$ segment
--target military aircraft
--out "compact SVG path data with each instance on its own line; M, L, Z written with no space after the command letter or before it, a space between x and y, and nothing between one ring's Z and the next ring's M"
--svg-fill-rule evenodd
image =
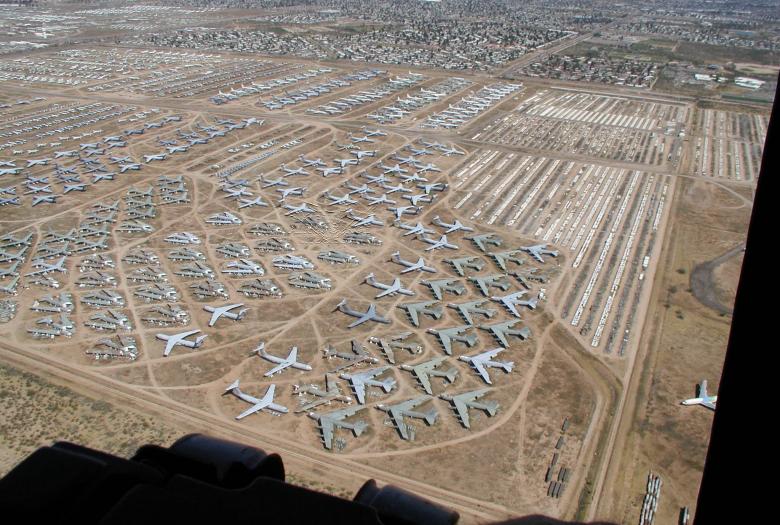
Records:
M540 245L526 246L521 246L520 249L528 253L533 257L540 263L544 263L543 255L549 255L553 257L557 257L559 252L546 249L547 244L538 244Z
M3 292L7 294L15 295L17 292L17 287L20 277L17 275L12 278L8 283L0 285L0 292Z
M424 257L419 257L418 261L416 262L407 261L401 258L399 250L391 254L391 260L396 263L406 267L401 273L402 274L412 271L419 271L433 273L438 272L435 268L425 265Z
M140 170L141 168L141 164L137 163L129 163L125 164L121 164L119 165L120 173L124 173L129 170Z
M316 170L321 172L323 177L327 177L333 174L339 174L343 173L343 167L324 167L320 168L316 168Z
M349 381L357 399L359 404L365 404L366 386L373 386L382 388L385 393L389 393L397 384L396 380L392 377L382 380L373 379L391 369L391 366L386 365L352 374L342 373L339 378Z
M456 310L468 324L473 325L474 323L472 318L472 314L477 314L482 315L488 318L492 318L497 313L496 310L485 308L481 308L482 305L488 301L485 300L477 300L473 301L469 301L464 303L448 303L447 306Z
M398 202L387 197L387 193L383 193L380 197L375 197L368 195L364 195L364 199L368 202L368 206L373 206L379 204L395 204Z
M416 182L428 182L427 178L420 176L418 172L410 175L408 174L401 174L400 177L403 183Z
M48 164L52 159L48 158L43 158L41 159L28 159L27 162L27 167L42 166L44 166Z
M491 391L489 388L484 388L453 395L443 394L439 396L443 400L451 402L457 416L463 427L469 429L470 425L469 408L471 408L485 411L489 417L495 416L500 405L495 401L488 401L482 402L476 401Z
M408 170L401 168L401 165L397 163L394 165L390 166L380 163L379 168L384 170L383 174L399 174L397 175L408 173Z
M376 156L377 152L376 150L364 150L357 149L349 152L356 157L358 161L362 160L365 157L372 157Z
M441 220L438 215L432 219L431 223L437 226L441 227L446 228L444 233L447 234L457 231L473 232L475 230L473 228L463 225L460 221L456 219L453 223L449 224Z
M32 266L36 268L36 269L25 274L26 277L29 277L42 274L46 274L54 271L62 273L66 273L68 269L63 266L67 257L62 255L58 260L51 264L47 263L42 259L37 259L32 261Z
M175 346L179 345L191 348L197 348L201 346L208 335L204 335L196 337L195 341L185 340L188 336L200 333L200 330L193 330L172 335L160 334L156 334L156 338L167 342L163 354L166 358Z
M421 284L428 285L437 300L442 300L443 292L449 292L458 295L463 295L466 291L466 289L461 282L455 279L440 279L436 280L420 280Z
M305 187L293 187L289 188L282 188L275 190L281 194L280 201L284 201L287 197L291 195L296 196L302 196L306 189Z
M491 287L495 287L505 291L509 289L511 285L506 279L506 275L497 273L488 275L469 277L468 280L476 284L483 296L488 296Z
M517 254L521 253L521 250L508 250L510 251L496 252L490 252L487 254L495 260L496 265L500 267L502 271L507 272L507 262L513 262L518 265L522 265L524 262L524 260L517 257Z
M396 306L406 311L410 320L414 326L419 327L420 315L427 315L437 320L441 318L443 314L441 307L437 306L437 301L422 301L424 302L410 303L402 303Z
M381 184L382 188L388 193L396 193L394 192L409 193L413 191L400 183L394 186L387 184Z
M268 203L263 200L262 197L258 197L254 199L250 199L240 198L239 200L239 204L238 208L241 209L248 207L260 206L263 207L269 207Z
M410 365L405 364L401 365L401 369L411 372L415 376L426 393L430 395L433 395L430 378L432 376L445 378L450 384L454 382L458 375L458 368L451 367L445 371L443 370L436 370L436 368L446 361L447 357L441 356L421 363Z
M403 288L399 278L395 278L391 284L386 284L376 281L375 277L373 273L369 273L365 278L365 282L371 286L383 290L383 291L376 295L375 298L379 298L387 296L392 296L399 294L410 296L416 295L413 291Z
M389 207L388 210L394 212L395 216L395 219L400 221L401 217L406 214L412 215L416 215L420 213L421 208L416 206L400 206L396 207Z
M351 352L341 352L337 350L331 345L327 345L323 352L323 357L329 359L336 357L346 361L330 371L336 372L345 368L351 367L363 362L377 363L378 359L374 357L368 352L362 344L353 339L350 343Z
M149 163L153 161L163 161L167 158L167 154L166 153L162 153L160 154L144 155L144 161L145 163Z
M269 377L284 370L289 367L301 370L308 371L312 370L311 366L305 363L297 362L297 356L298 350L297 346L292 346L288 355L286 358L282 358L269 354L265 350L265 342L261 341L258 346L253 352L265 359L277 365L270 370L264 373L264 377Z
M305 412L324 404L330 404L330 402L336 400L345 403L351 403L353 398L342 394L334 375L327 373L325 375L325 389L323 390L319 385L311 384L303 386L297 385L293 385L293 393L298 395L309 394L318 398L310 402L306 403L296 410L296 413Z
M364 171L358 175L368 180L368 184L375 184L382 185L391 181L383 174L378 176L369 175L369 173Z
M280 167L285 173L284 177L295 176L307 176L311 174L303 168L290 168L286 167L283 163Z
M66 151L56 151L55 154L54 159L58 159L64 157L74 157L78 156L78 151L76 150L70 150Z
M282 178L272 179L273 178L268 178L264 176L261 176L257 179L260 180L262 184L261 188L266 188L276 186L287 186L290 184Z
M369 214L368 216L362 217L355 214L351 208L345 211L346 217L350 219L355 222L351 226L354 228L364 226L368 226L372 225L379 226L383 226L384 222L376 218L375 214Z
M360 312L350 308L346 303L346 299L343 299L337 304L336 309L350 316L359 318L348 326L350 329L368 321L380 322L386 324L390 324L390 320L381 316L376 312L376 308L374 304L370 304L366 312Z
M532 298L528 300L520 300L520 298L527 294L527 291L519 291L503 296L492 296L491 299L502 304L516 317L520 318L520 315L515 306L526 306L531 309L535 309L537 305L537 298Z
M531 334L530 328L526 327L518 329L512 328L520 321L516 320L507 321L496 323L479 325L479 328L490 332L498 341L505 348L509 347L508 336L515 336L523 340L530 338Z
M700 405L712 410L716 410L717 395L708 395L707 390L707 380L703 380L697 387L697 397L681 401L682 405L690 406L695 405Z
M231 312L231 310L242 307L244 303L237 303L218 307L214 307L206 304L203 309L208 312L212 313L208 326L213 327L220 317L223 317L237 321L243 319L249 309L242 309L236 313Z
M472 327L468 325L455 326L457 327L435 329L429 328L427 332L437 336L444 350L447 355L452 355L452 342L460 342L470 348L475 346L478 342L478 338L476 334L472 333L461 335L463 334Z
M443 148L439 148L439 150L443 155L448 156L455 154L456 155L464 155L465 153L466 152L456 149L458 148L452 147L445 147Z
M349 159L335 159L334 162L336 162L342 170L348 166L351 165L356 165L360 162L359 161L358 159L347 158Z
M359 420L353 423L344 421L366 407L360 406L354 406L326 413L320 413L312 412L307 415L317 421L322 435L323 443L326 449L331 450L333 445L334 429L337 427L352 430L356 438L359 436L368 428L368 424L364 420Z
M475 236L466 237L466 239L470 240L483 252L487 252L487 245L490 244L497 246L500 246L503 242L501 238L496 235L492 233L485 233L487 234L473 235Z
M393 224L400 228L408 231L402 235L404 236L413 235L413 234L424 235L427 233L433 233L433 230L425 228L419 221L416 225L412 225L398 221Z
M455 249L459 249L458 245L449 242L446 235L442 235L438 240L424 236L425 235L419 235L418 239L430 245L425 251L429 251L434 250L441 248Z
M273 402L275 391L275 385L271 384L266 391L262 398L256 398L242 392L239 387L239 380L237 380L229 386L228 386L223 395L230 393L242 400L254 405L234 418L239 420L247 416L262 410L271 410L277 413L287 413L289 409Z
M301 154L298 158L304 165L304 167L319 166L323 167L327 165L320 158L314 159L308 159Z
M410 431L409 426L404 422L404 417L411 417L424 420L428 426L433 425L438 417L438 413L435 407L425 412L420 412L413 409L432 399L430 396L422 396L392 405L377 404L376 408L387 413L398 431L402 439L407 440L413 439L413 435Z
M433 192L439 192L443 191L447 188L447 184L439 182L434 183L426 184L418 184L417 187L423 190L426 195L430 195Z
M342 196L334 195L327 191L323 195L331 201L327 204L331 206L335 205L352 204L357 204L357 201L351 198L349 193Z
M345 186L350 189L349 194L360 194L375 193L375 191L366 184L362 184L361 186L355 186L346 182Z
M487 368L501 368L507 373L511 372L514 366L514 362L493 361L493 359L500 353L505 350L502 348L496 348L472 356L464 355L459 357L460 360L469 363L487 384L492 384Z
M286 204L282 207L290 211L284 214L287 216L299 213L313 213L316 211L307 205L309 204L305 202L298 206Z
M475 256L467 256L465 257L446 259L445 261L452 265L456 272L461 276L465 276L465 267L477 271L481 271L485 264L483 260Z

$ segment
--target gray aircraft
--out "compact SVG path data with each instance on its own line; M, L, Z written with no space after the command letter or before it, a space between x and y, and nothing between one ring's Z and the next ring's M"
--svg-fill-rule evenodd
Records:
M375 304L370 304L366 312L360 312L349 307L346 302L346 299L342 299L336 306L336 309L350 316L359 318L348 326L350 329L368 321L381 322L379 323L390 324L390 320L377 314Z
M509 289L511 285L506 279L504 274L493 274L485 276L480 276L470 277L467 279L477 285L483 296L488 296L490 287L495 287L505 291Z
M500 246L503 242L503 240L495 234L491 233L485 233L487 234L482 234L466 237L466 239L470 240L483 252L487 252L487 246L489 245Z
M231 312L231 310L242 307L244 303L239 303L235 304L230 304L218 307L208 305L204 305L203 309L212 314L208 324L209 327L213 327L218 320L222 317L238 321L242 320L248 311L248 309L242 309L235 313Z
M496 348L472 356L464 355L459 357L460 360L469 363L487 384L493 384L487 368L501 368L507 373L511 372L514 366L514 362L495 361L494 358L505 349L502 348Z
M459 249L458 245L449 242L446 235L442 235L438 240L421 235L418 239L430 245L425 251L429 251L434 250L441 248L455 249Z
M437 329L428 328L427 332L436 336L437 336L444 350L447 355L452 355L452 342L459 342L470 348L475 346L478 342L478 336L473 333L462 335L473 326L467 325L455 326L457 327Z
M442 300L443 294L445 292L449 292L458 295L463 295L466 291L465 286L459 281L455 279L439 279L437 280L420 280L421 283L428 286L437 300Z
M375 277L373 273L369 273L365 278L365 283L373 287L384 290L375 296L375 298L379 298L387 296L392 296L399 294L410 296L416 295L413 291L403 288L402 284L399 278L395 278L391 284L386 284L376 281Z
M353 399L349 396L343 395L339 387L336 378L331 374L325 373L325 387L324 391L318 384L311 384L302 386L298 385L293 385L293 394L301 395L308 394L317 397L314 400L307 402L295 411L296 413L305 412L324 404L329 404L333 401L339 401L345 403L351 403Z
M558 257L558 251L555 251L546 249L547 244L538 244L540 245L526 246L521 246L520 250L527 252L539 262L544 263L543 255L548 255L554 257Z
M507 262L513 262L518 265L524 264L524 259L517 257L517 254L522 253L522 250L507 250L509 251L497 252L489 252L488 255L494 260L496 264L502 271L507 272Z
M395 349L402 349L414 354L420 354L423 350L422 346L414 342L405 342L412 334L412 332L405 332L381 338L373 336L369 338L369 341L379 346L386 358L391 364L395 364Z
M373 386L381 388L385 393L389 393L397 384L396 380L392 377L380 380L374 378L390 370L390 366L386 365L353 374L342 373L339 377L350 382L351 385L359 404L365 404L366 390L366 386Z
M377 404L376 408L387 413L398 431L401 438L405 440L413 440L414 435L410 428L404 421L404 417L410 417L424 420L428 426L433 425L438 417L438 413L434 406L428 411L423 412L412 410L432 399L430 396L422 396L392 405Z
M531 335L531 330L527 326L520 329L515 329L514 327L520 320L510 320L497 323L479 325L479 328L491 333L498 342L505 348L509 348L508 336L514 336L519 338L522 340L527 340Z
M280 357L269 354L265 351L265 342L261 341L258 346L251 352L276 365L276 366L264 373L264 377L270 377L275 374L279 373L288 368L293 368L305 371L310 371L313 369L310 365L297 361L298 350L297 346L292 346L287 357Z
M436 273L436 269L425 265L424 257L419 257L418 261L414 262L402 259L399 250L391 254L391 260L396 263L406 267L401 272L401 274L416 270L419 271L432 273Z
M436 368L446 361L447 357L441 356L421 363L410 365L405 364L401 365L401 369L411 372L415 376L426 393L432 395L432 386L430 380L431 375L432 376L445 378L450 384L454 382L458 375L458 369L452 366L446 370L437 370Z
M402 235L405 236L416 234L419 235L424 235L428 233L433 233L433 230L425 228L419 221L416 225L412 225L397 221L395 225L408 231Z
M346 421L346 418L350 417L366 407L359 406L355 406L325 413L310 412L308 415L317 422L322 435L323 443L326 449L331 450L333 445L334 431L336 427L352 430L355 437L359 436L368 428L368 424L363 420L359 420L353 423Z
M441 393L440 398L451 403L456 414L463 427L469 429L470 425L469 408L481 410L485 411L489 417L495 416L500 405L495 401L477 401L489 392L490 388L484 388L458 394L449 395Z
M476 300L463 303L448 303L447 306L457 311L469 325L474 325L472 314L476 314L481 315L487 318L492 318L497 312L496 310L488 308L482 308L481 306L487 302L487 300Z
M530 309L535 309L537 305L537 298L533 298L526 300L521 300L521 297L527 294L527 291L519 291L503 296L492 296L491 299L502 304L506 308L517 318L521 317L519 312L517 311L516 306L526 306Z
M364 362L377 363L380 361L365 350L365 347L356 340L350 340L350 348L351 352L340 352L331 345L327 345L323 352L323 357L329 359L336 357L345 361L345 362L333 368L330 372L337 372Z
M402 303L396 306L399 308L405 310L410 320L415 327L420 327L420 321L419 317L422 315L427 315L437 320L441 318L443 314L442 308L439 306L437 301L422 301L424 302L406 303Z

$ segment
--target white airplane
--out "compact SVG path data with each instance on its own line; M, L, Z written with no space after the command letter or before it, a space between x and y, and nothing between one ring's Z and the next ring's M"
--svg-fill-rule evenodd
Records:
M413 182L428 182L428 179L419 175L419 173L415 173L410 175L408 174L404 175L400 175L400 177L404 183Z
M188 336L200 333L200 330L194 330L171 335L161 334L156 334L156 338L167 342L163 354L166 358L175 346L179 345L191 348L197 348L201 346L208 335L204 335L196 337L195 341L185 340Z
M400 272L403 274L414 270L432 273L436 273L437 271L434 267L426 266L423 257L419 257L418 261L416 262L407 261L401 258L399 250L391 254L391 260L396 263L407 267Z
M230 393L242 400L254 405L234 418L238 420L264 409L269 409L278 413L288 413L288 408L273 402L275 391L275 385L271 384L266 391L262 398L256 398L241 391L239 387L239 380L237 380L226 388L225 393Z
M410 201L412 205L417 206L419 202L428 203L432 202L432 197L427 194L416 194L414 195L403 195L402 197Z
M344 185L351 190L348 194L360 194L375 193L375 191L366 184L359 186L355 186L348 183Z
M129 170L140 170L141 166L139 163L130 163L126 164L120 164L119 169L120 167L120 173L124 173Z
M380 164L380 168L384 170L384 174L391 174L389 173L399 174L408 173L408 170L401 168L400 164L396 164L393 166L388 166L384 164Z
M166 153L160 153L162 154L144 155L144 161L145 163L149 163L153 161L163 161L166 159L167 155Z
M707 390L707 380L703 380L697 387L697 397L681 401L682 405L690 406L695 405L701 405L709 409L714 410L716 409L717 395L708 395Z
M64 157L74 157L78 155L78 154L77 150L70 150L66 151L56 151L55 154L54 158L57 159Z
M296 176L298 175L303 176L307 176L311 174L302 168L290 168L286 167L283 163L280 167L285 173L285 177L292 176Z
M286 358L279 357L269 354L265 350L265 342L260 342L259 346L252 352L257 354L261 357L277 365L263 375L269 377L284 370L289 367L301 370L308 371L312 370L312 366L297 361L297 354L298 350L297 346L293 346L290 350L290 352Z
M66 273L67 269L63 266L65 262L66 256L63 256L52 264L47 263L40 259L32 260L32 266L38 268L35 270L25 274L26 277L35 276L35 275L44 274L55 271L62 273Z
M172 154L178 152L184 152L188 151L189 147L189 146L185 145L181 145L179 146L168 146L167 149L169 154Z
M48 158L44 158L42 159L37 159L27 160L27 167L39 166L43 166L47 165L50 160L53 160Z
M359 163L358 159L354 159L351 158L347 159L336 159L333 161L339 164L341 169L343 170L346 166L351 165L356 165Z
M365 217L361 217L355 214L351 208L346 211L346 217L347 217L355 222L350 226L354 227L369 226L369 225L382 226L384 225L383 221L377 219L373 213Z
M265 188L277 186L287 186L290 184L282 178L273 179L262 176L258 178L262 183L262 188Z
M383 174L378 176L372 176L367 172L363 171L360 176L367 179L369 184L377 184L382 185L391 181Z
M368 195L364 195L364 199L368 202L368 206L373 206L379 204L397 204L397 201L389 198L386 193L383 193L380 197L375 197Z
M316 166L318 166L325 167L326 165L322 160L321 158L313 159L309 159L305 158L302 154L297 158L303 163L305 167Z
M433 230L427 229L419 222L415 225L412 225L401 222L394 223L400 228L407 230L408 231L402 235L405 236L411 235L415 234L424 235L428 233L433 233Z
M382 184L382 188L388 193L394 193L396 192L409 193L413 191L399 183L398 185L394 186L386 184Z
M424 250L429 251L441 248L458 249L458 246L449 242L446 235L442 235L439 240L433 239L422 235L417 238L430 245L432 245Z
M537 299L533 298L528 300L519 300L528 292L524 291L520 291L503 296L491 296L492 300L502 303L513 315L519 318L521 317L519 313L515 307L519 305L528 307L531 309L535 309L537 305Z
M213 327L220 317L223 317L237 321L243 319L249 309L242 309L236 313L231 312L231 310L242 307L244 303L238 303L236 304L231 304L219 307L214 307L206 304L203 309L208 312L213 313L207 326Z
M293 214L302 213L313 213L316 211L309 207L307 203L303 202L300 206L297 206L286 204L283 207L289 211L284 215L288 216Z
M458 220L456 220L451 224L446 223L440 219L438 215L432 219L431 223L437 226L441 227L446 228L444 233L447 234L460 230L468 232L472 232L475 230L473 228L465 226Z
M410 296L416 295L413 291L403 288L399 278L395 278L391 284L386 284L376 281L375 277L373 273L369 273L365 278L365 282L371 286L383 290L383 291L376 295L375 298L379 298L387 296L393 296L399 294Z
M327 177L331 175L332 174L339 174L343 173L343 168L341 167L324 167L320 168L316 168L316 170L321 172L323 177Z
M262 200L262 197L258 197L254 199L248 199L240 198L239 200L240 204L239 204L238 208L241 209L248 207L258 206L267 207L269 204Z
M492 384L487 368L501 368L507 373L511 372L514 366L514 362L510 362L494 361L493 359L505 349L498 348L490 350L471 356L464 355L459 357L459 360L467 362L478 372L484 381L488 384Z
M346 194L342 196L333 195L327 190L324 194L324 196L332 201L327 204L330 205L357 204L356 200L350 198L350 194Z
M285 188L275 190L281 194L280 200L285 200L289 195L298 196L302 196L306 188L302 187L294 187L290 188Z

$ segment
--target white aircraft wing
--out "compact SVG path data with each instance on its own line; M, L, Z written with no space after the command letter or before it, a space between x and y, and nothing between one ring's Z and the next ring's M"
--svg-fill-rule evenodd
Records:
M290 366L291 366L294 361L285 360L284 362L276 366L264 374L265 377L269 377L276 373L281 371Z
M212 315L208 324L210 326L214 326L214 325L221 316L222 315L228 310L224 308L217 308L212 314Z
M478 372L484 381L488 384L492 384L489 374L487 370L482 361L475 358L471 362L476 371Z
M716 409L716 404L707 400L702 400L701 405L702 405L709 409L714 410Z
M270 405L261 401L246 410L234 418L238 420L257 412Z
M517 310L514 303L509 300L504 300L502 301L504 305L508 308L513 315L517 317L521 317L519 312Z
M166 342L166 344L163 355L167 357L169 355L173 348L177 344L178 340L171 337Z

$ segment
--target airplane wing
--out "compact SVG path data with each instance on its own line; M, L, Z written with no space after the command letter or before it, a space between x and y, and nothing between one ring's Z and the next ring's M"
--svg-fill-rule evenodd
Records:
M701 405L705 406L705 407L715 411L716 407L715 403L705 400L704 399L701 403Z
M700 383L700 385L698 395L700 397L705 398L709 397L707 391L707 386L708 384L706 379Z
M515 304L509 301L503 301L504 305L508 308L513 315L519 318L520 316L519 312L515 309Z
M403 417L403 408L398 406L396 407L390 408L388 413L391 418L394 422L403 440L409 440L408 434L408 430Z
M287 407L285 407L276 403L270 403L267 407L277 412L284 413L288 413L288 411Z
M493 328L491 328L491 331L501 343L504 347L509 347L509 344L504 331Z
M257 412L270 405L262 401L259 402L238 415L235 419L240 420L247 416Z
M398 287L394 285L392 285L386 289L375 296L375 298L380 298L397 291Z
M164 354L162 354L166 357L169 355L173 348L177 344L180 339L171 337L166 341L166 346L164 350Z
M417 310L413 308L407 306L407 310L412 321L412 322L415 326L419 326L419 318Z
M332 448L333 434L333 430L334 426L333 421L330 417L322 416L319 420L320 426L322 433L325 448L329 450Z
M291 363L295 363L297 360L297 356L298 348L294 346L291 350L286 360L287 361Z
M290 366L293 363L288 360L286 360L286 361L276 366L264 374L265 377L269 377L278 372Z
M226 310L222 309L223 308L218 308L213 312L209 322L208 325L210 326L214 326L214 325L221 316Z
M361 405L365 403L365 383L361 380L353 377L352 382L353 388L358 401Z
M348 325L348 328L352 328L361 324L369 320L373 317L372 313L370 311L365 313L355 321Z
M422 371L414 371L417 377L426 393L432 396L432 389L429 376L427 372L420 370Z
M453 398L453 402L458 415L462 423L465 428L470 428L470 421L469 417L468 406L456 396Z
M475 369L480 375L484 381L488 384L492 384L492 382L488 372L482 361L473 358L471 362Z

